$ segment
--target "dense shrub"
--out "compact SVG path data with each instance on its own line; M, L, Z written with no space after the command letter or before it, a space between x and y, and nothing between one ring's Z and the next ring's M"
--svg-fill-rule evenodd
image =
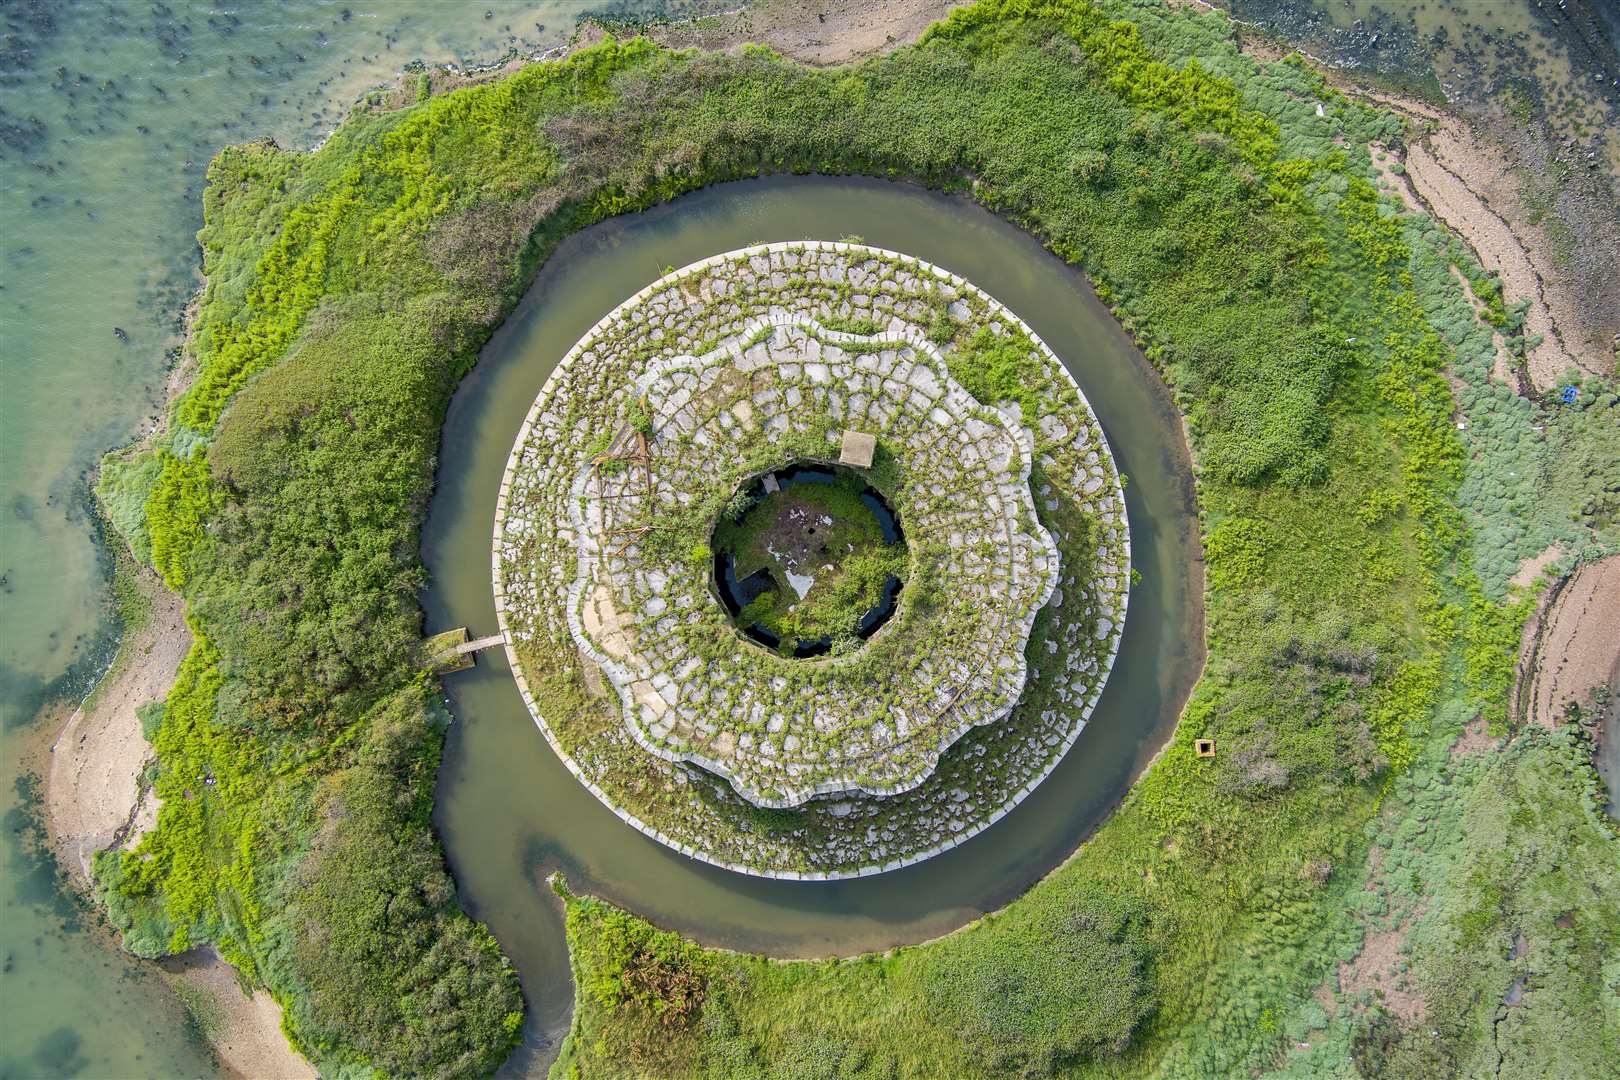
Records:
M453 309L429 295L405 304L404 318L388 319L368 297L354 297L317 315L292 354L249 387L234 404L209 458L213 480L223 503L197 559L197 584L190 594L194 612L209 626L231 680L226 711L235 721L286 726L346 722L346 710L329 708L333 696L371 694L370 687L409 659L418 635L419 616L414 595L425 581L414 551L415 532L431 479L437 425L458 360L443 338Z
M621 1008L643 1012L665 1027L677 1029L691 1026L703 1004L706 992L708 961L703 952L672 933L658 930L620 910L603 906L583 947L587 950L580 957L581 970L589 974L582 990L609 1012Z
M458 913L455 890L427 824L438 744L423 735L448 718L433 717L425 688L413 685L382 701L368 714L365 738L350 766L324 779L315 800L316 832L282 887L282 905L266 921L266 932L294 983L308 989L293 999L288 1022L295 1037L324 1060L370 1063L392 1075L453 1077L486 1074L500 1063L522 1026L514 973L489 934ZM400 828L401 810L413 827Z
M1147 969L1151 951L1141 924L1146 914L1140 904L1080 883L1071 883L1060 895L1050 895L1016 920L996 919L970 936L947 943L926 973L926 999L935 1023L957 1030L987 1072L997 1075L1050 1075L1062 1065L1121 1052L1152 1005Z

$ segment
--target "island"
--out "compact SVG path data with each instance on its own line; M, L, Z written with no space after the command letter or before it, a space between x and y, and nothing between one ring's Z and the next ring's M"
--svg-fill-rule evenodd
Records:
M1124 623L1129 556L1122 491L1106 441L1072 378L1033 332L970 283L917 260L859 245L786 242L719 255L664 277L605 316L556 367L519 433L502 484L494 541L497 609L523 699L560 759L625 821L685 854L739 871L808 880L868 874L916 862L969 839L1018 804L1072 746L1101 691ZM892 521L896 552L853 551L860 527L882 540L876 509ZM868 585L845 582L858 558L875 559ZM977 738L941 770L942 755L972 730ZM814 514L784 536L777 517ZM776 558L778 587L754 579Z
M322 1075L474 1076L494 1073L520 1044L556 1076L1600 1075L1616 1061L1615 958L1620 952L1620 845L1590 743L1612 698L1600 654L1565 662L1620 550L1620 413L1612 343L1553 339L1550 300L1511 289L1443 215L1465 197L1429 169L1424 136L1444 115L1352 84L1196 5L1127 0L978 0L857 61L813 66L765 46L738 14L636 33L595 27L561 55L480 72L434 71L364 101L318 149L298 153L261 140L223 149L208 167L199 292L164 422L101 465L95 492L119 551L121 585L155 612L150 678L118 696L153 750L117 831L78 846L96 901L137 957L211 949L272 999L289 1045ZM658 859L696 860L738 888L842 889L992 849L1063 761L1086 761L1088 721L1122 675L1115 660L1173 575L1190 581L1193 610L1178 629L1203 668L1146 755L1110 758L1107 820L1070 838L1035 885L938 938L850 956L780 958L706 944L601 896L539 853L518 888L553 889L565 917L574 1006L560 1047L526 1025L525 989L486 913L465 911L436 829L435 786L450 725L444 644L424 622L422 535L452 396L567 237L714 185L774 174L879 177L939 190L1016 223L1091 284L1176 405L1196 505L1136 502L1116 433L1144 420L1110 413L991 282L848 236L764 236L687 265L648 265L640 292L615 294L543 382L521 427L487 434L506 457L488 554L495 626L474 626L556 759ZM1138 544L1183 524L1199 541L1186 566L1137 559Z

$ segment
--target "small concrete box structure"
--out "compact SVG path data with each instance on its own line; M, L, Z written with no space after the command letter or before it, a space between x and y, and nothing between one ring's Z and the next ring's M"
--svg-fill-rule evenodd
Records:
M872 466L876 440L874 435L853 430L846 430L843 434L839 464L866 469Z

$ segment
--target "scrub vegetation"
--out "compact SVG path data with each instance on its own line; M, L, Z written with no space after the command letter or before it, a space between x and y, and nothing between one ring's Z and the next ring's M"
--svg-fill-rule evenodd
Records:
M1557 482L1570 518L1542 523L1588 554L1613 545L1614 498L1591 486L1618 411L1613 386L1589 380L1570 424L1551 405L1511 406L1488 388L1490 336L1449 272L1483 276L1447 234L1376 195L1366 141L1400 139L1392 118L1350 103L1296 62L1259 66L1236 52L1224 17L1150 6L985 0L938 25L920 45L852 68L808 69L756 48L721 57L613 41L502 79L351 119L314 155L258 144L228 149L211 164L201 240L208 282L189 344L198 375L153 443L103 469L102 501L132 547L185 596L196 641L157 724L159 824L133 851L99 858L98 883L130 949L151 956L209 942L285 1004L288 1034L325 1072L463 1076L493 1070L517 1039L522 1008L515 978L488 932L460 912L428 822L444 719L420 660L417 538L448 393L561 235L714 181L780 170L907 176L960 191L1026 225L1086 272L1178 394L1198 453L1209 579L1207 672L1163 756L1077 857L1004 911L936 944L845 961L784 963L702 949L589 897L567 900L579 999L562 1075L738 1076L1218 1075L1291 1068L1303 1075L1433 1075L1433 1062L1512 1064L1519 1074L1595 1075L1616 1058L1614 895L1615 842L1596 811L1585 752L1564 735L1519 736L1502 755L1459 767L1444 748L1475 715L1499 716L1523 605L1502 601L1509 557L1535 541L1479 469L1511 451ZM1364 998L1335 999L1336 975L1399 896L1429 899L1411 929L1408 979L1428 1003L1422 1023ZM1457 430L1470 394L1489 396L1495 423ZM985 384L1017 382L985 341ZM1504 1023L1497 1018L1516 966L1528 976ZM1484 563L1471 534L1504 536ZM1214 737L1217 758L1195 757L1193 738Z

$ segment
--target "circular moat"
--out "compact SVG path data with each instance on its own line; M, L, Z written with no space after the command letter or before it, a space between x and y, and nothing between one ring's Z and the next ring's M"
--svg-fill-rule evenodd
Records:
M558 869L576 891L594 893L707 943L782 956L846 955L934 938L1004 904L1062 861L1110 812L1170 732L1202 661L1201 586L1193 481L1177 415L1158 377L1077 274L1017 228L965 200L904 184L852 178L776 178L719 185L642 213L608 220L564 241L456 391L443 430L438 481L421 537L431 583L423 595L428 629L467 625L475 635L494 630L489 531L512 443L539 389L569 348L614 306L649 283L660 271L777 236L834 239L857 232L874 245L915 254L980 284L1028 321L1084 388L1127 483L1133 580L1129 617L1106 689L1073 747L1047 779L1001 821L963 844L907 868L859 878L809 883L741 875L678 854L627 825L577 781L535 727L501 649L480 654L477 667L444 680L445 699L453 717L439 774L435 817L464 905L490 926L522 977L533 1010L530 1049L565 1030L573 994L559 911L544 878ZM911 522L900 514L908 545L917 539Z
M497 510L494 550L496 608L517 682L536 724L583 783L627 822L685 855L759 876L822 880L866 875L909 865L958 845L1009 812L1045 778L1084 728L1113 666L1129 594L1129 546L1123 492L1106 439L1073 379L1039 338L1009 310L965 279L907 255L855 243L802 241L747 247L673 270L613 309L576 343L546 381L515 441ZM713 601L715 544L762 587L735 615ZM912 543L886 545L863 495L878 490L911 527ZM882 634L859 638L860 618L880 604L903 582ZM744 641L750 629L778 647Z

